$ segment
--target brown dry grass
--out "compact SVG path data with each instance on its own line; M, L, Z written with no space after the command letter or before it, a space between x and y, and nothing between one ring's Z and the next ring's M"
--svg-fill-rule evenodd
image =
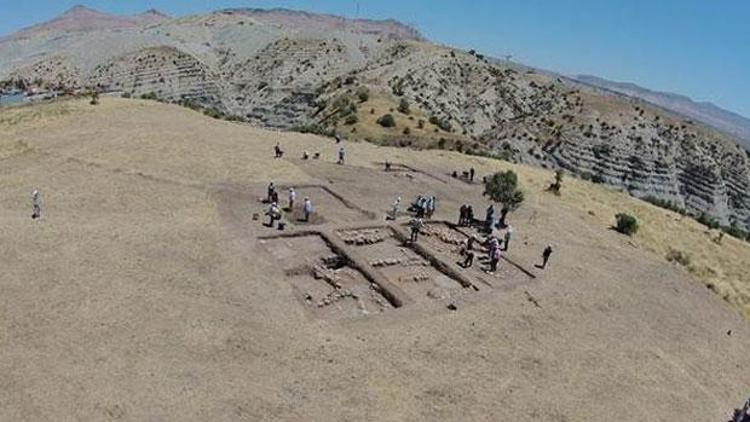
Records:
M104 98L96 108L81 100L0 111L0 262L0 420L457 420L603 420L615 413L623 420L669 419L678 411L688 420L720 420L746 393L750 327L734 311L664 259L668 246L690 254L695 268L713 267L716 289L739 305L748 289L740 264L748 258L748 247L727 237L721 246L709 241L698 224L596 185L566 178L560 198L542 191L553 176L547 171L443 151L418 151L347 142L347 166L333 165L338 147L331 139L288 133L277 133L208 118L190 110L153 102ZM378 170L384 157L444 176L449 170L475 167L480 175L507 168L519 172L528 201L512 217L517 234L510 256L538 275L526 284L479 292L452 312L439 300L349 321L322 321L309 317L273 258L256 237L272 233L250 217L262 209L256 200L267 182L325 184L360 207L382 212L398 194L440 190L438 218L453 219L460 200L483 205L479 187L417 175L412 179ZM628 211L640 217L643 229L631 240L609 230L615 212ZM543 272L533 268L545 241L557 244L551 267ZM43 220L30 220L29 194L34 187L42 188ZM288 153L283 160L271 159L277 140ZM304 150L323 154L320 161L298 160ZM528 301L527 293L538 300L539 308Z

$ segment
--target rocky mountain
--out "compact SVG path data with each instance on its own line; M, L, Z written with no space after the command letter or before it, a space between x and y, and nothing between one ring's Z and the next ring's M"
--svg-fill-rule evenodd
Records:
M697 102L685 96L666 92L654 91L631 83L615 82L589 75L577 75L575 79L585 84L619 93L644 100L656 105L704 123L737 138L746 148L750 148L750 119L733 112L723 109L710 102Z
M562 168L595 182L613 185L636 196L657 198L698 217L701 213L718 219L722 224L750 228L750 154L725 135L641 100L585 86L550 73L491 60L473 51L458 51L426 42L416 31L395 21L358 20L286 10L230 9L208 14L171 19L153 12L137 17L116 17L76 7L55 20L25 30L0 40L0 86L21 88L28 91L64 91L90 89L122 96L145 96L202 109L218 117L227 117L265 126L320 132L337 132L352 138L406 146L449 148L475 154L489 154L549 168Z

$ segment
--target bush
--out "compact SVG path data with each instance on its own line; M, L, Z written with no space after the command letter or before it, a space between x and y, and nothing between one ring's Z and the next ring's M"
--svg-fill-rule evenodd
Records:
M626 235L631 236L637 233L639 227L637 220L634 216L624 213L618 213L616 216L616 221L615 230L621 233Z
M698 217L697 221L711 229L719 229L720 227L720 223L718 219L709 215L704 212Z
M156 100L157 98L156 94L153 92L148 92L150 93L143 94L141 95L141 99L148 100Z
M368 87L360 86L357 90L356 94L360 102L364 103L365 102L369 100L369 91Z
M394 117L390 114L386 114L377 119L377 123L383 127L389 128L397 126Z
M347 125L352 125L357 123L358 122L358 118L356 114L351 114L347 116L344 123Z
M738 227L738 226L734 224L727 228L724 228L723 231L731 236L741 240L750 240L750 233L747 232Z
M125 99L131 98L131 93L127 92L123 92L121 96L123 98L127 98Z
M523 202L524 198L523 192L519 190L517 175L511 170L496 173L486 180L484 194L488 196L493 200L501 203L510 209L515 209Z
M409 127L405 127L403 131L403 134L406 135L410 135L411 131Z
M292 127L292 131L303 133L307 133L314 134L331 137L335 135L335 131L328 128L324 125L316 123L305 125Z
M398 108L398 111L404 114L409 114L410 112L410 107L409 103L406 99L402 98L400 101Z
M680 207L675 203L672 202L672 201L661 199L650 195L643 198L643 200L661 208L667 209L684 215L686 214L686 210Z

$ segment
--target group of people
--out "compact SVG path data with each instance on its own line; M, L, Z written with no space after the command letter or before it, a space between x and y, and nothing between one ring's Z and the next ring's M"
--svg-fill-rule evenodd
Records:
M426 196L418 195L414 201L410 206L409 211L415 212L415 218L431 218L435 211L437 206L437 200L435 196Z
M473 183L475 175L475 168L471 168L467 171L463 171L461 176L469 183ZM457 178L459 177L458 172L453 170L452 177Z
M283 226L281 223L283 216L283 211L279 205L277 189L272 181L267 188L267 195L265 202L270 204L266 214L269 218L268 226L273 228L277 221L280 222L279 228L283 230ZM313 212L313 208L312 203L309 197L305 197L302 204L303 222L308 222ZM287 211L293 212L297 194L293 187L288 188L288 204Z
M465 204L460 207L458 223L458 226L463 227L472 227L474 224L474 213L473 206Z

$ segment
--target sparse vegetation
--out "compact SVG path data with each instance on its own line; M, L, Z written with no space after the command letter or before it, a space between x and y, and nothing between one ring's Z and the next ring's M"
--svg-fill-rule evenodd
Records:
M398 110L400 113L405 114L410 114L410 105L407 99L403 98L402 98L399 103Z
M666 255L667 261L671 262L675 262L685 267L690 267L691 263L690 256L686 253L670 248Z
M616 221L615 230L623 234L630 236L636 234L639 228L638 222L635 216L625 213L619 213L615 215Z
M368 88L364 86L360 86L357 90L356 95L360 102L363 103L368 101L370 96L370 93Z

